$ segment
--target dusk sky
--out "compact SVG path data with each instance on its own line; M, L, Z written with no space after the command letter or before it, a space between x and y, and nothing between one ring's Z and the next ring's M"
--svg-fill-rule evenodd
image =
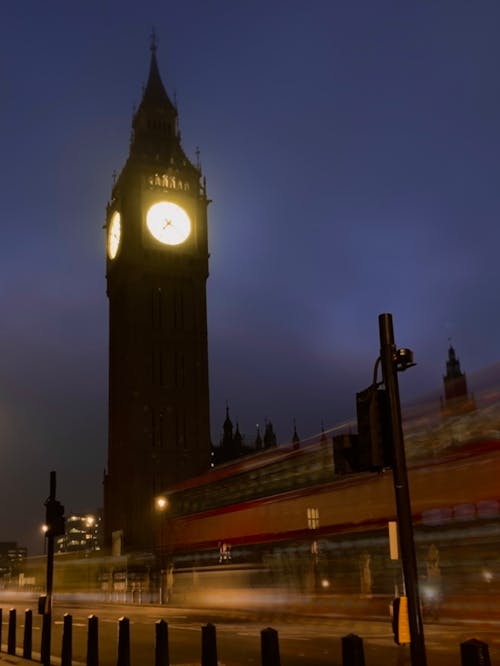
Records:
M450 337L474 391L473 374L500 360L500 162L500 4L496 1L443 0L434 2L304 0L153 2L74 2L27 0L21 3L3 3L0 12L1 149L0 302L0 541L16 540L33 554L42 548L43 503L48 494L50 469L58 472L58 496L68 511L89 512L102 505L102 481L107 449L107 300L105 292L105 207L111 191L113 171L120 172L127 158L132 115L149 72L149 32L156 27L159 70L168 93L177 101L184 149L193 160L198 145L209 196L210 272L208 294L212 439L218 444L226 404L251 443L257 425L271 418L281 444L291 439L294 417L302 439L354 416L356 392L369 385L378 351L378 313L393 313L397 345L413 348L418 365L400 378L403 403L440 389Z

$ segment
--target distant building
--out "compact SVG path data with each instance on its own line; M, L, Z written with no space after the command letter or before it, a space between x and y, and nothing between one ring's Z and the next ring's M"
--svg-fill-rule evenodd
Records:
M56 538L55 545L55 550L60 553L67 552L89 552L101 550L103 542L102 525L102 518L98 515L73 515L66 518L65 527L65 534Z
M0 542L0 579L5 580L17 575L22 564L27 556L27 547L19 547L16 542Z
M264 437L261 436L260 429L257 424L256 436L253 445L249 445L245 443L245 438L240 432L238 423L234 427L229 415L229 407L226 405L226 417L223 423L222 431L222 435L218 446L212 446L212 467L221 464L237 460L242 457L254 454L277 446L277 437L272 422L267 418L265 425Z
M455 350L450 343L448 351L448 359L446 363L446 373L443 377L444 390L445 394L441 401L441 410L443 417L447 417L456 415L475 410L476 408L474 396L468 393L466 375L461 371L459 359L456 356Z

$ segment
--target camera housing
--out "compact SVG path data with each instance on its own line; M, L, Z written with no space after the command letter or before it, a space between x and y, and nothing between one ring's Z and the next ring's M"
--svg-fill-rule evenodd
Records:
M404 371L409 368L415 366L414 359L413 351L407 348L401 348L396 350L393 354L393 361L396 366L396 370L400 372Z

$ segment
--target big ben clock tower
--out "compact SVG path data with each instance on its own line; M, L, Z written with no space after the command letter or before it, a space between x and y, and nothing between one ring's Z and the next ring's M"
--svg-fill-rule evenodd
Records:
M207 216L208 199L200 168L191 163L181 147L176 108L167 95L158 70L155 41L153 37L149 74L141 102L133 118L129 157L113 187L106 218L107 256L107 293L109 301L109 396L108 463L105 479L104 504L105 529L108 542L120 540L126 550L150 550L153 544L154 497L171 484L196 475L208 468L210 455L206 291L208 271Z

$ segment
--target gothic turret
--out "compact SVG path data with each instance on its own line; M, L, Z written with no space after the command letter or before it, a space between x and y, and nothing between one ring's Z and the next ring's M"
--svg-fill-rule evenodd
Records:
M265 449L272 448L277 446L277 438L271 421L267 419L266 423L263 441Z
M442 412L444 416L448 416L469 411L475 410L475 404L474 397L468 394L466 375L461 371L460 362L456 355L454 347L450 344L448 351L448 358L446 362L446 374L443 378L445 397L441 401Z
M297 432L295 418L293 421L293 434L292 439L293 449L297 449L300 448L300 438Z
M231 420L229 416L229 408L226 404L226 416L225 420L223 424L223 437L221 442L221 446L225 448L231 448L233 443L233 425Z
M255 437L254 447L256 451L259 451L263 449L263 444L262 437L261 437L259 425L257 425L256 438Z

